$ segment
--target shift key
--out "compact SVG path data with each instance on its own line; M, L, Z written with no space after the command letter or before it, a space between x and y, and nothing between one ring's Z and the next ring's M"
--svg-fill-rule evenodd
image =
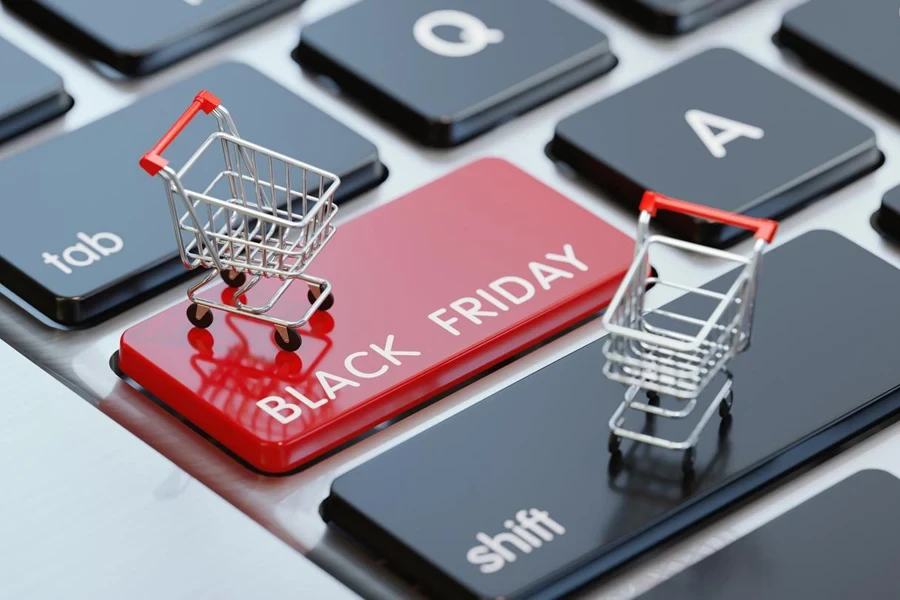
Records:
M138 167L139 159L186 108L200 89L207 89L221 98L240 132L248 140L337 174L342 180L338 202L382 182L384 173L375 145L250 67L232 63L218 66L147 97L118 112L75 131L49 141L0 163L0 179L4 184L6 233L0 239L0 282L10 294L44 318L65 326L87 326L107 317L188 275L178 256L164 187ZM171 165L178 170L217 127L215 118L196 118L166 153ZM206 153L190 170L184 183L188 189L204 190L225 167L221 154Z

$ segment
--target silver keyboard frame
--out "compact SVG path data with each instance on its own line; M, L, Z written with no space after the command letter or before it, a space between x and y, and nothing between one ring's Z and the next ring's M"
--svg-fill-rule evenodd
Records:
M774 246L814 229L834 230L899 268L900 248L885 242L868 222L885 192L900 182L893 165L900 157L900 123L788 58L771 40L784 14L804 0L759 0L694 33L672 40L649 35L588 0L551 0L607 33L620 64L611 72L460 147L448 150L425 150L353 102L335 95L328 87L304 75L290 57L302 26L353 3L347 0L309 0L300 11L294 11L143 81L121 83L102 78L89 64L13 18L0 7L0 34L61 74L76 106L64 117L1 148L0 159L102 117L148 93L227 59L247 63L374 142L391 173L385 184L342 206L339 224L444 175L478 157L497 156L508 160L633 237L636 216L621 208L604 193L557 168L543 153L557 121L713 45L733 48L874 128L887 161L880 169L784 220ZM108 366L123 330L184 299L181 285L107 322L84 331L66 332L47 328L7 301L0 301L0 336L90 402L265 527L367 598L415 597L412 588L328 529L317 512L335 477L547 364L600 337L604 333L598 318L297 474L273 479L251 472L126 384ZM631 598L853 473L866 468L880 468L900 476L900 428L897 424L695 533L676 542L584 591L579 598ZM673 249L660 249L653 263L659 271L688 285L700 285L724 272ZM646 297L656 307L676 297L674 290L653 289ZM41 477L54 477L53 464L41 465ZM739 253L750 251L750 240L732 248Z

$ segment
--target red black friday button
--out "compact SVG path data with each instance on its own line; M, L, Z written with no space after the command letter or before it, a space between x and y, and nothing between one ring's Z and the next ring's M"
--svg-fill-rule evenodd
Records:
M317 314L300 332L305 341L297 354L281 352L274 342L270 325L235 315L220 315L208 330L193 329L185 317L185 304L175 306L126 331L121 338L119 367L127 376L252 466L271 474L289 471L592 314L608 304L633 257L633 240L504 160L484 158L343 225L307 271L331 279L337 300L330 312ZM288 291L274 311L285 318L309 300L302 282ZM260 283L257 293L265 296L278 281Z

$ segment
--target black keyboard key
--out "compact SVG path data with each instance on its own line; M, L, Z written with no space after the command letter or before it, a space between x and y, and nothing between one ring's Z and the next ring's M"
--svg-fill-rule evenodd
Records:
M875 229L885 237L895 242L900 243L900 185L891 189L883 196L880 208L872 217L872 224Z
M714 600L726 597L730 600L795 600L801 598L836 600L863 597L869 600L896 600L900 586L895 559L900 553L900 521L895 517L900 500L900 481L886 472L871 470L857 473L700 562L642 596L640 600Z
M900 380L895 351L900 322L872 316L893 314L900 291L900 271L832 232L810 232L768 253L763 261L751 348L732 362L735 395L730 426L705 428L698 441L694 478L682 477L682 453L626 441L618 468L609 468L608 424L626 389L604 377L603 338L584 347L337 478L323 507L324 516L440 598L556 598L603 574L767 486L796 473L857 439L859 434L900 415ZM690 431L697 421L661 419L656 421L654 434L674 440ZM675 313L691 314L693 309L709 310L702 297L693 294L668 305ZM734 271L708 285L720 293L733 284ZM848 310L848 290L852 290L853 309Z
M655 190L666 195L755 217L778 219L798 209L827 192L875 169L882 162L873 131L849 116L732 50L714 49L702 53L579 112L559 123L549 151L552 156L607 190L627 206L637 207L645 190ZM747 233L679 215L665 214L658 220L686 239L721 247L737 241Z
M798 56L813 69L895 116L900 117L900 66L895 59L900 51L900 39L897 35L897 23L900 18L900 5L893 0L868 0L861 2L847 2L843 0L814 0L789 11L784 18L776 40Z
M605 6L633 20L643 27L653 32L664 34L679 34L688 32L708 23L754 0L598 0Z
M47 67L4 40L0 39L0 109L0 143L38 125L62 115L72 107L73 101L64 88L62 79Z
M0 0L8 9L45 33L93 60L103 63L128 76L145 75L159 70L301 4L304 0L167 0L163 2L136 0Z
M4 214L7 223L29 224L42 214L39 236L32 227L9 227L0 240L0 283L30 306L53 321L69 326L86 325L188 273L178 257L163 185L139 168L138 162L191 103L199 90L207 89L220 97L245 139L338 174L343 182L336 199L343 200L382 182L385 173L373 144L251 68L229 62L145 98L119 112L0 162L0 175L5 199ZM197 117L166 152L166 159L178 170L217 127L214 119ZM203 191L224 168L221 153L205 153L187 175L186 188Z
M546 0L366 0L304 28L294 58L305 68L329 77L347 94L423 143L432 146L453 146L509 120L611 69L616 63L606 36Z

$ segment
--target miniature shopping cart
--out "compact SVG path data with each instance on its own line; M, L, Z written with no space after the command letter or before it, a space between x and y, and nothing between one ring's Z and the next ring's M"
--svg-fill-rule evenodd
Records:
M717 409L722 419L729 419L733 400L732 379L727 367L729 361L749 346L759 270L763 251L774 237L778 224L774 221L749 217L665 197L648 191L641 201L635 258L602 321L609 334L603 349L607 361L604 370L606 377L627 386L624 399L610 419L609 449L614 458L619 456L621 438L683 452L682 466L686 475L692 473L696 444L702 431ZM666 246L743 265L736 279L725 293L679 284L650 275L650 252L653 245ZM660 208L704 220L754 230L756 240L751 256L744 256L664 236L649 234L649 223ZM644 413L646 418L683 419L692 414L708 384L721 372L725 372L724 382L686 439L674 440L654 435L652 426L640 431L623 427L631 410ZM711 307L701 315L682 314L662 309L646 310L645 294L650 284L674 288L699 297L697 304ZM663 408L661 396L674 400L676 408Z
M232 118L219 99L207 91L201 91L191 105L140 163L147 174L162 176L182 261L189 270L201 267L211 269L206 277L188 290L188 319L195 327L208 328L213 322L212 309L241 314L274 325L276 343L285 351L296 351L302 343L297 328L304 326L316 311L330 309L334 301L331 284L327 280L305 274L306 269L333 235L335 228L332 221L338 210L333 198L341 180L335 175L241 139ZM178 172L172 169L161 154L201 110L216 117L218 131L210 135ZM202 192L187 190L183 182L190 171L212 145L221 147L224 166ZM296 279L307 283L310 305L300 319L290 321L269 313ZM219 274L228 286L236 288L231 304L200 298L196 293ZM245 294L265 277L282 280L263 305L245 304Z

